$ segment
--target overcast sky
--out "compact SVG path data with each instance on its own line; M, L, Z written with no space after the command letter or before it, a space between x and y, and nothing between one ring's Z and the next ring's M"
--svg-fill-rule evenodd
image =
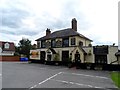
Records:
M0 41L8 41L13 42L17 45L19 41L23 38L30 38L28 39L32 41L32 44L37 42L35 42L35 40L45 35L46 31L46 28L50 28L52 32L66 28L71 28L71 20L72 18L76 18L78 23L78 32L93 40L92 44L95 45L107 45L105 44L112 45L114 42L117 46L118 44L118 1L120 1L120 0L0 0L0 21L3 21L0 25Z

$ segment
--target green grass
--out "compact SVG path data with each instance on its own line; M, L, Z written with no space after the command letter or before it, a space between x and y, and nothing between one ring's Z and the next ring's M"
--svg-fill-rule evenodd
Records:
M112 72L111 75L111 77L114 82L116 86L120 88L120 72Z

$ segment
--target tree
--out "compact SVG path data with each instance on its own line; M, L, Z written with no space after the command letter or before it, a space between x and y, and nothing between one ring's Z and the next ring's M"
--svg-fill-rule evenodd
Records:
M19 41L18 45L19 45L17 49L19 53L20 54L26 55L29 59L29 57L30 53L29 55L30 51L31 47L32 49L31 41L28 39L23 39Z
M14 55L16 56L20 56L19 50L20 50L18 46L15 46L15 51Z

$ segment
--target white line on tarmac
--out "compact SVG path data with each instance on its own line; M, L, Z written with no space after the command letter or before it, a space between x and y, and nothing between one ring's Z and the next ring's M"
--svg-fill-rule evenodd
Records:
M69 81L71 82L67 81L61 80L51 79L49 79L51 80L64 83L77 85L82 86L88 87L91 88L99 88L107 90L112 90L110 89L106 89L108 88L94 86L90 85L82 84L74 82Z
M62 72L62 73L69 74L78 75L82 76L93 77L105 79L109 79L110 78L100 76L96 76L83 74L73 73Z
M82 84L74 82L69 81L71 82L68 81L60 80L51 79L51 80L64 83L73 84L81 86L89 87L94 88L94 86L90 85ZM102 88L102 87L101 86L101 88Z
M29 89L33 89L34 88L38 86L36 85L40 85L53 78L57 76L57 75L63 73L61 72L58 73L46 79L38 84L35 85L29 88Z
M3 75L1 74L0 74L1 77Z

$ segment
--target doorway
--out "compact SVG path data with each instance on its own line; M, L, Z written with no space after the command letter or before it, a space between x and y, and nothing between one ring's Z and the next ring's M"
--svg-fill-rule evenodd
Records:
M75 56L75 60L76 64L78 61L80 63L81 62L80 58L80 54L78 53L76 53Z
M40 59L41 61L45 61L45 57L46 55L45 51L41 51L40 54Z
M69 51L62 51L62 62L68 62L69 56Z

